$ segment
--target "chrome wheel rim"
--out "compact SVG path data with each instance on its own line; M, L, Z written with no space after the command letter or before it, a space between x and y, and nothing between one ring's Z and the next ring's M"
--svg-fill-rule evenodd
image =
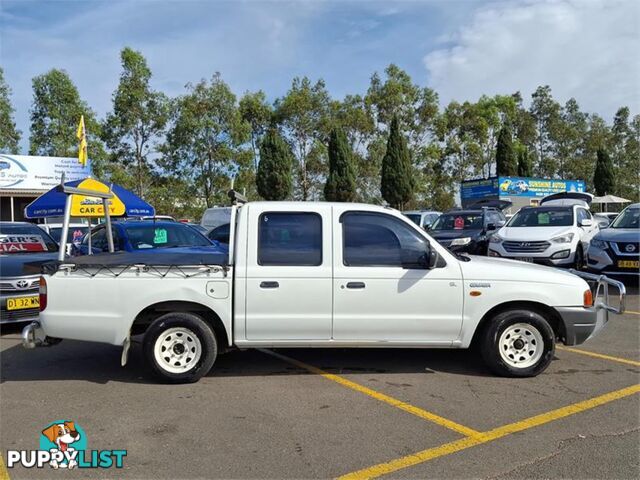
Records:
M542 336L538 329L531 325L526 323L517 323L506 328L500 336L498 344L499 349L502 360L509 365L516 368L527 368L536 364L542 356L544 351L544 341Z
M154 354L157 364L164 370L170 373L185 373L196 366L202 354L202 348L201 343L197 336L190 330L184 327L175 327L164 331L160 335L157 339L154 346Z

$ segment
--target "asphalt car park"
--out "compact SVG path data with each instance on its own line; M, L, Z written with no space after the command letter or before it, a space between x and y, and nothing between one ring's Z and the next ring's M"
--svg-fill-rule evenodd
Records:
M66 418L82 425L91 449L127 449L123 469L82 469L63 473L69 477L184 478L378 478L636 478L640 467L640 299L637 288L631 286L627 300L627 314L611 317L609 325L595 338L576 348L558 347L553 364L539 377L522 379L492 377L474 351L430 350L395 350L290 349L234 351L221 356L212 372L195 385L158 385L143 366L140 349L134 347L128 366L119 367L120 348L65 340L56 346L28 351L20 346L19 329L3 326L1 341L0 442L6 463L6 450L37 449L40 430L54 419ZM51 478L50 466L42 469L16 467L7 471L11 478Z

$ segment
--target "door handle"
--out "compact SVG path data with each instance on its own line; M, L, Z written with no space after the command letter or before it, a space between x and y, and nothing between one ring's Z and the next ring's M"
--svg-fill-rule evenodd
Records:
M260 288L270 289L279 288L279 283L276 281L264 281L260 283Z
M363 282L348 282L346 286L350 289L364 289L365 287L365 283Z

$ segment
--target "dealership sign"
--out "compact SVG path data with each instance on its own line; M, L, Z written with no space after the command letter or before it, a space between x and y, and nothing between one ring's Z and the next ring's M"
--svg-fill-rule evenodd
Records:
M87 177L91 175L90 165L83 166L78 162L77 158L9 155L0 154L0 188L5 188L25 190L49 190L59 184L63 173L67 182Z
M461 187L461 198L466 200L497 196L504 197L534 197L541 198L554 193L565 192L585 192L585 182L581 180L571 180L549 179L503 176L488 179L474 180L462 182Z

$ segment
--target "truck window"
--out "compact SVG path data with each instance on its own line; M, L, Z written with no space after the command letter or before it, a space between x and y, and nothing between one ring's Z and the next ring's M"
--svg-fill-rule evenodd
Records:
M322 264L322 219L319 214L308 212L265 212L259 217L258 264L264 266L318 266Z
M342 215L341 219L343 230L343 263L347 266L370 267L379 267L424 268L428 241L401 221L389 215L361 212L349 212Z

